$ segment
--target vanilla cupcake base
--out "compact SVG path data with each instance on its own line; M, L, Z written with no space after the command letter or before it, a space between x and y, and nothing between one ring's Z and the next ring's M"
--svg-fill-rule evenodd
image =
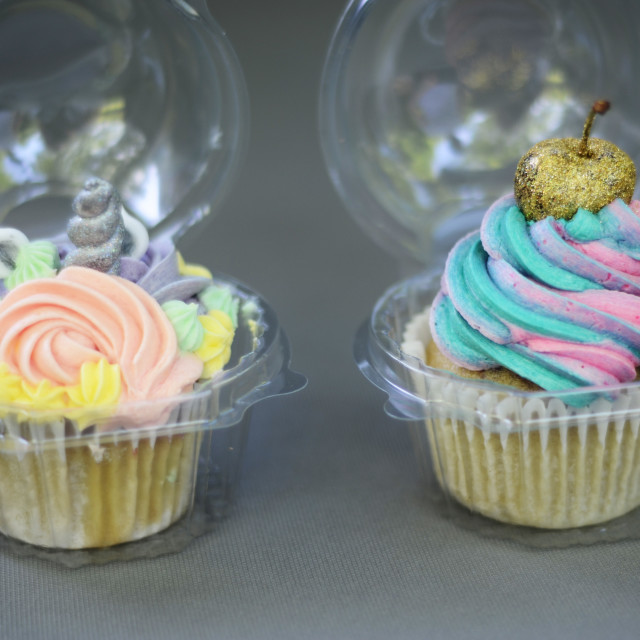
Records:
M603 522L622 515L640 505L640 447L637 429L628 424L621 429L608 429L603 442L600 429L596 426L554 428L545 434L540 431L529 434L488 434L459 420L443 417L428 421L427 426L430 443L436 459L436 474L441 485L456 499L467 507L484 515L508 523L555 529L577 527Z
M438 481L446 491L465 506L486 516L508 523L553 529L571 528L604 522L627 513L640 505L640 389L627 390L612 401L600 398L584 409L572 407L554 397L494 391L483 385L473 385L445 376L426 376L414 373L415 389L430 402L425 424ZM430 337L427 311L408 323L404 336L403 351L424 360Z
M0 441L0 533L39 546L66 549L105 547L144 538L168 527L187 513L193 498L200 433L187 433L176 435L148 436L105 443L101 440L82 444L68 443L64 446L29 444L26 449Z

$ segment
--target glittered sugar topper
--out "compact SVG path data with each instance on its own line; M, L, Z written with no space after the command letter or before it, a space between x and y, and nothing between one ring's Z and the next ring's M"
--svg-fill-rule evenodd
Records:
M87 267L103 272L117 275L120 271L120 256L125 255L138 258L144 254L148 245L148 234L144 225L125 212L122 206L121 199L116 189L108 182L99 178L91 178L85 182L82 190L73 201L72 208L76 216L71 219L67 228L67 235L76 248L67 255L63 263L64 267L73 265Z
M528 220L539 220L549 216L559 219L569 219L581 208L596 213L617 197L629 204L634 193L636 178L636 170L633 162L627 154L609 141L589 137L596 114L604 114L611 107L608 101L600 100L595 102L585 122L582 138L549 139L536 144L520 159L516 171L514 184L515 198L520 209Z
M73 201L72 208L76 216L70 220L67 230L68 237L77 248L69 253L64 261L63 266L67 267L73 265L87 267L106 273L119 274L120 268L120 258L125 233L121 210L121 202L117 191L106 181L96 178L92 178L86 181L82 190Z

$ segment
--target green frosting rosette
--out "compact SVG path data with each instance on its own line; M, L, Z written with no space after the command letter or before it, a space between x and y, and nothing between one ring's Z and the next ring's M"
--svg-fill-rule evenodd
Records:
M187 303L177 300L171 300L161 305L163 310L169 319L176 332L179 348L183 351L192 352L198 349L202 344L204 337L204 329L198 319L198 305L195 303Z
M203 290L198 296L199 301L208 311L217 310L223 311L230 317L235 331L238 324L238 316L239 300L234 296L231 288L219 285L210 285Z
M42 278L52 277L55 276L60 266L60 261L57 247L52 243L45 240L26 243L20 247L15 258L15 266L13 270L4 280L5 287L10 290L27 281Z

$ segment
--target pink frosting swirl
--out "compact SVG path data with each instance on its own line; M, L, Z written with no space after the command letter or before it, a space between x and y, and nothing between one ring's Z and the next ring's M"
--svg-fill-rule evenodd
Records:
M158 303L140 287L122 278L82 267L71 266L62 270L56 277L29 281L13 289L0 303L0 360L34 386L46 379L56 385L73 385L79 381L81 365L88 361L96 362L105 357L110 364L119 364L122 377L122 402L166 398L189 390L202 373L202 361L194 355L180 353L174 329Z

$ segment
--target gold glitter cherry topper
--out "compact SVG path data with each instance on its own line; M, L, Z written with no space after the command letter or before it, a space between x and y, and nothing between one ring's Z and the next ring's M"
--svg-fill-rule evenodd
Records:
M634 193L636 178L636 170L633 162L627 154L609 141L589 137L596 114L605 114L611 105L608 101L600 100L595 102L585 122L582 138L557 138L544 140L534 146L520 159L516 171L514 184L515 198L520 209L528 220L539 220L549 216L559 219L570 219L580 207L595 213L616 198L620 198L628 204Z

